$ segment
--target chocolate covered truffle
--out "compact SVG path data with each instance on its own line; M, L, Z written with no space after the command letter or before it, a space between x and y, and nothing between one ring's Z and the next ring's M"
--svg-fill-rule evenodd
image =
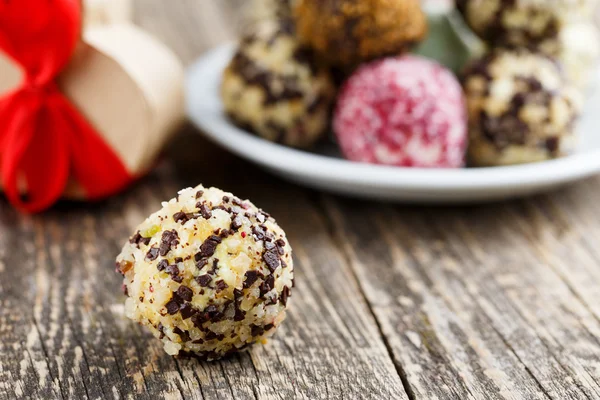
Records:
M476 166L492 166L527 163L560 157L570 153L575 145L574 129L581 103L578 94L568 83L556 61L543 55L523 50L508 50L498 49L483 58L474 62L468 67L464 76L464 87L467 99L469 120L469 161Z
M221 88L221 94L225 110L234 123L268 140L296 147L309 147L324 136L329 125L329 117L336 90L328 69L318 66L311 50L300 45L293 33L280 24L266 22L259 25L253 34L244 37L237 52L224 73Z
M126 316L146 327L163 343L165 351L171 355L194 355L204 359L213 360L246 348L253 343L264 342L265 338L273 334L284 318L293 283L293 264L290 246L284 232L270 215L259 209L247 200L242 200L218 189L199 187L180 190L178 197L163 203L162 209L148 217L135 231L117 259L117 269L124 277L124 290L127 296L125 311Z
M352 68L362 62L389 55L397 55L409 49L424 37L427 29L426 19L420 7L419 0L299 0L294 12L298 35L304 43L314 48L322 59L335 66Z

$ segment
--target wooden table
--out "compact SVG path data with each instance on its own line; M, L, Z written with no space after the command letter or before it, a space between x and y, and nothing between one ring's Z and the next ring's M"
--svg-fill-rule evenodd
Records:
M62 398L66 399L157 398L214 399L364 399L599 399L600 393L600 179L590 179L558 192L525 200L469 207L433 207L399 206L351 200L318 193L286 183L210 145L188 125L170 147L167 160L156 171L126 193L98 205L61 204L42 216L20 216L0 199L0 399ZM297 282L287 321L269 344L217 363L175 359L165 354L160 343L137 325L124 318L120 276L114 273L114 258L135 226L180 188L200 183L220 187L252 200L273 214L287 231L295 251ZM234 37L235 15L242 0L138 0L135 20L167 42L188 63L209 47Z

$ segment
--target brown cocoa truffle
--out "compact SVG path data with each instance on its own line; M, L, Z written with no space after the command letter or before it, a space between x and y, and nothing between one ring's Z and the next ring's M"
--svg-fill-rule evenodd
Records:
M426 20L418 0L299 0L294 12L298 35L304 43L312 47L327 62L333 65L343 67L352 67L362 62L389 55L399 55L424 38L427 29Z

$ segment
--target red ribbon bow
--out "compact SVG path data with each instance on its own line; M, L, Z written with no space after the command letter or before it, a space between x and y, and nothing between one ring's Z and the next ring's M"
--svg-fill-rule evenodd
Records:
M9 201L19 209L28 212L39 212L53 205L62 195L71 175L81 185L88 199L96 199L116 193L130 183L132 178L119 158L87 120L60 91L56 83L56 78L69 62L79 42L82 16L80 0L0 0L0 49L22 67L25 78L21 86L8 94L0 95L0 175L3 188ZM23 182L26 188L27 198L22 197Z

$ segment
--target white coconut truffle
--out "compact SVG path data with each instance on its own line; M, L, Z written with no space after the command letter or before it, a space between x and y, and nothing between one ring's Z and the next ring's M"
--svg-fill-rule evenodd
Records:
M243 349L272 335L284 319L293 280L292 250L283 231L273 218L247 201L215 188L200 187L181 190L177 198L163 203L163 208L146 219L138 228L117 258L117 270L124 275L124 290L127 296L125 311L127 317L145 326L162 341L166 352L171 355L194 355L204 359L213 360Z
M587 23L593 21L595 10L598 4L598 0L515 0L511 1L499 0L458 0L457 5L470 27L484 40L494 45L513 46L523 46L528 47L552 38L556 38L563 27L575 23Z
M593 22L598 4L598 0L517 0L513 1L493 0L459 0L458 5L468 24L481 38L493 46L513 48L521 47L541 52L560 61L563 65L567 79L579 88L584 89L590 82L600 54L600 42L597 29Z
M224 73L221 88L221 94L225 110L231 120L239 126L268 140L295 147L309 147L324 136L329 126L329 119L331 108L335 95L335 87L328 69L316 66L312 51L300 45L291 31L282 24L265 22L258 27L254 33L243 38L239 49Z
M476 166L490 166L527 163L561 157L572 152L575 142L575 124L581 104L579 93L568 84L559 65L553 60L543 55L524 50L514 51L499 49L475 62L468 67L463 80L468 107L469 125L469 162Z

